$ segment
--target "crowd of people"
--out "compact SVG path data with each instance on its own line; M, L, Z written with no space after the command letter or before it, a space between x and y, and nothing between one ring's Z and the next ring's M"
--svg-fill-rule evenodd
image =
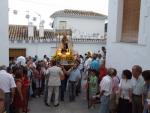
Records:
M0 113L4 113L4 111L7 113L20 113L24 112L26 113L30 110L28 107L28 103L31 98L39 98L44 97L44 102L46 106L52 106L58 107L61 101L65 101L66 96L70 102L74 102L78 96L81 92L83 88L86 90L88 105L89 108L94 108L96 103L100 103L100 108L99 113L149 113L150 107L150 70L142 70L142 67L138 65L134 65L131 70L127 69L123 70L121 75L117 75L117 69L113 68L106 68L105 65L106 55L106 51L105 47L102 47L102 50L95 53L87 52L84 56L76 54L75 57L75 63L68 68L53 59L49 59L45 54L43 60L38 60L38 56L33 57L28 57L22 61L18 59L15 63L11 63L9 67L4 66L0 66ZM68 92L68 95L65 93ZM83 83L82 81L86 81Z

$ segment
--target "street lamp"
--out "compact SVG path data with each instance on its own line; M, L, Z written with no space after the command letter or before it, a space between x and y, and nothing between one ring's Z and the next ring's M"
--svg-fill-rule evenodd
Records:
M11 10L13 14L16 15L18 14L18 11L14 9L8 8L8 11L11 12Z
M26 17L28 24L27 22L28 28L28 39L30 37L34 37L34 28L33 24L36 20L37 22L37 15L39 18L39 37L44 37L44 25L45 21L43 20L42 20L41 16L42 15L36 12L27 10L28 11L17 10L9 8L8 11L12 13L14 15L18 15L18 11L20 13L21 12L25 13L25 19ZM34 15L35 13L36 15L35 17ZM31 15L32 13L33 15Z

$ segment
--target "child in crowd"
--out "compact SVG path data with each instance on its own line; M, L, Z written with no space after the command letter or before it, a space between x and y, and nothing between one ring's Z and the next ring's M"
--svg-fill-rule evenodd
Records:
M92 97L95 96L98 91L98 79L96 75L97 71L96 73L96 70L90 70L89 79L89 84L88 82L89 86L88 84L89 88L89 107L95 107L95 99Z

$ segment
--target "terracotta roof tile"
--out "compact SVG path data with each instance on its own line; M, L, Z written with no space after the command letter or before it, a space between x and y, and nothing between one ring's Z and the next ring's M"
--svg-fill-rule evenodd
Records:
M12 40L17 40L19 41L24 40L28 41L26 40L34 40L45 39L43 40L49 39L53 39L54 37L54 31L47 29L44 30L44 37L39 37L39 30L36 29L38 28L34 27L34 36L32 37L28 37L28 26L26 25L9 25L9 40L14 41ZM63 31L65 30L56 30L55 35L57 34L61 34L60 35L64 33L65 32L70 35L72 34L70 33L72 33L70 29L66 29L68 30Z
M39 30L36 29L36 27L34 27L34 37L28 37L28 26L26 25L9 25L9 39L12 40L26 40L33 39L31 40L39 39ZM54 35L53 31L49 30L45 30L44 33L44 37L45 39L49 39L50 37L50 39L54 37Z
M34 27L34 37L28 37L28 26L26 25L9 25L9 40L13 42L13 41L17 41L22 42L24 39L26 42L30 42L28 41L31 40L34 42L36 40L40 40L47 41L47 39L52 40L50 41L55 41L53 40L54 38L54 31L48 30L50 29L45 29L44 32L44 37L39 37L39 30L36 29L36 27ZM94 43L105 42L106 42L104 38L104 42L102 39L92 39L94 40L88 39L74 39L72 40L76 42L80 41L78 42L83 42L83 43L92 40L90 41L94 41ZM59 30L61 29L55 31L55 35L59 35L57 34L61 35L65 33L64 32L69 35L73 34L71 33L73 32L69 29L65 30Z

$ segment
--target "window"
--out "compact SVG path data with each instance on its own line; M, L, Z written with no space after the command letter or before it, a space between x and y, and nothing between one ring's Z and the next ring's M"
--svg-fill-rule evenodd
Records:
M66 29L66 26L67 22L65 21L60 21L59 24L59 29Z
M123 11L122 29L122 33L121 42L126 42L137 43L138 41L139 25L140 14L140 10L141 0L124 0Z

